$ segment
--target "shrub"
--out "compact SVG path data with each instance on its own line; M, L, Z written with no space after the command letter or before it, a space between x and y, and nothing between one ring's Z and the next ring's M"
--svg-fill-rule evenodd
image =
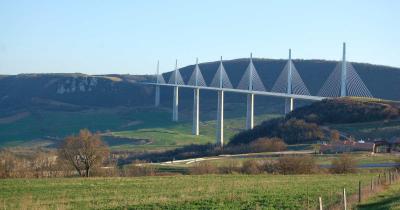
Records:
M287 146L282 139L278 138L260 138L250 143L250 148L251 152L274 152L283 151L287 149Z
M248 160L244 162L242 168L242 172L248 174L259 174L263 172L263 168L259 161L255 160Z
M262 167L263 171L267 172L268 173L278 173L277 166L276 162L271 160L266 160L262 163Z
M332 159L330 171L333 173L341 174L344 173L352 173L356 172L356 162L351 156L346 154L343 154L333 160Z
M284 174L311 174L317 172L318 168L318 167L313 157L309 155L305 155L303 156L285 156L278 159L276 165L276 169L279 173Z
M190 174L200 175L203 174L217 174L219 172L218 168L209 162L207 161L203 161L199 163L198 163L194 166L189 169Z
M238 166L237 161L232 160L228 160L226 164L223 166L219 168L219 172L224 174L228 174L239 173L241 170L242 169Z
M123 168L122 171L122 175L125 176L129 177L132 176L152 176L156 175L157 170L156 169L154 166L142 161L143 162L135 161L134 161L132 165L128 165Z

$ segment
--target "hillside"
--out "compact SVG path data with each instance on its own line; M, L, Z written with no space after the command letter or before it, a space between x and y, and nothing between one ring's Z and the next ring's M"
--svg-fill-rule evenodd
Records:
M287 144L309 143L330 138L330 133L325 133L327 129L321 126L334 128L339 129L339 131L346 131L348 136L357 133L356 129L353 130L347 129L355 124L374 125L378 127L383 125L382 122L386 123L391 120L397 120L400 116L400 111L397 103L381 101L367 100L360 100L353 98L339 98L337 99L327 99L304 106L294 110L283 118L279 118L265 121L250 130L243 131L237 134L231 139L229 144L234 145L247 144L254 141L259 138L268 137L275 137L282 138ZM364 138L388 138L400 135L399 129L394 132L390 132L392 136L388 137L387 135L381 136L361 136ZM358 132L357 137L361 137ZM359 129L364 128L361 125Z
M153 103L153 91L152 87L137 84L137 82L153 80L151 76L115 75L105 75L93 76L81 74L23 74L0 77L0 108L2 115L10 112L37 107L48 109L60 109L73 110L88 107L142 106L147 106ZM393 100L400 100L400 69L398 68L368 64L354 63L355 68L371 92L375 97ZM295 65L311 93L316 94L337 63L333 61L313 60L294 60ZM264 84L268 90L272 87L275 81L287 60L254 59L254 64ZM223 62L233 85L236 86L240 80L248 64L248 59L237 59ZM210 83L218 66L218 61L200 64L202 72L207 83ZM166 88L162 89L162 104L169 105L172 92ZM194 66L187 66L180 69L184 81L188 81ZM191 103L191 91L182 90L180 94L187 97L181 97L181 103ZM243 99L234 94L227 94L227 102L238 102ZM264 97L260 97L256 104L260 105L264 104L269 100ZM201 94L209 96L214 96L215 93L205 91ZM206 100L215 100L215 97L202 97ZM169 73L165 73L164 78L168 81Z
M136 131L140 129L153 129L156 136L160 136L160 128L168 126L185 139L190 135L190 125L192 106L192 90L183 88L180 92L180 118L184 121L185 125L183 130L169 122L169 112L172 96L172 89L167 87L161 89L161 105L165 108L160 116L151 114L154 110L148 109L139 111L143 114L137 116L137 108L153 106L154 100L154 87L141 85L137 82L150 81L155 77L149 76L119 75L87 75L77 74L36 74L4 75L0 76L0 145L10 142L21 143L32 140L55 140L77 131L81 128L89 128L94 131L107 132L113 132L134 138L141 137ZM389 99L400 100L400 68L355 63L354 66L374 96ZM333 61L313 60L294 60L295 65L311 93L315 95L337 63ZM228 137L244 128L245 104L245 94L226 93L225 104L225 118L232 119L235 126L226 129L231 131ZM255 66L267 89L270 89L285 64L287 60L254 59ZM283 99L269 97L255 96L255 114L259 116L269 114L282 114L284 109ZM201 113L201 121L211 122L206 126L211 128L216 115L216 93L212 91L201 91L200 109ZM225 67L234 86L238 83L248 64L248 59L237 59L224 62ZM210 83L218 66L218 62L199 64L206 82ZM194 66L187 66L180 69L184 80L188 81ZM207 137L200 142L213 142L214 131L207 131ZM305 101L295 101L296 107L311 104ZM156 127L152 121L162 119L163 124ZM165 73L164 78L168 81L169 73ZM139 124L131 123L138 121L143 122ZM151 117L143 119L142 115ZM178 139L171 144L182 141Z

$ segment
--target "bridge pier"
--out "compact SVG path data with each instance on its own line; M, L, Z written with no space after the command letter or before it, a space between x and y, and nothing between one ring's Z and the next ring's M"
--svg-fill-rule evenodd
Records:
M177 122L178 120L178 114L179 98L179 87L175 86L174 87L173 104L172 121Z
M193 110L193 121L192 134L195 135L199 135L199 88L195 88L197 89L194 89L194 93Z
M159 107L160 103L160 87L161 86L157 85L155 87L155 107Z
M217 141L216 143L217 145L223 147L224 141L224 129L223 127L224 121L223 117L224 113L224 92L223 90L219 90L218 93L218 99L217 118L217 122L216 141Z
M285 114L289 114L288 113L294 110L294 98L286 98L285 101Z
M247 97L247 104L246 121L246 129L252 129L254 126L254 94L248 94Z

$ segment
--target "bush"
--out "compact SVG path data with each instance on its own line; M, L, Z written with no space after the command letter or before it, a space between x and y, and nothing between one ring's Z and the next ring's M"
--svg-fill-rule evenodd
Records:
M282 139L278 138L260 138L250 143L250 148L251 152L274 152L283 151L287 149L287 146Z
M352 173L356 172L356 162L351 156L346 154L343 154L336 158L331 162L331 166L330 171L333 173L341 174L346 173Z
M279 158L276 164L276 169L279 173L284 174L309 174L316 173L318 170L318 166L315 161L313 157L308 155L304 155L306 156L287 156Z
M278 173L277 166L276 162L271 160L265 160L262 165L262 167L263 171L264 171L268 173Z
M237 161L232 160L228 160L226 164L223 166L219 168L219 172L225 174L230 174L237 173L241 172L241 168L237 165Z
M156 169L153 165L147 164L146 162L142 162L136 161L131 165L128 165L123 168L122 171L122 175L125 176L129 177L134 176L152 176L156 175L157 170Z
M206 161L202 161L202 162L196 164L195 166L191 167L189 171L191 175L192 174L198 175L205 174L217 174L219 172L218 168L210 163L211 162Z
M242 168L242 172L246 174L259 174L263 172L263 168L259 161L255 160L248 160L244 162Z

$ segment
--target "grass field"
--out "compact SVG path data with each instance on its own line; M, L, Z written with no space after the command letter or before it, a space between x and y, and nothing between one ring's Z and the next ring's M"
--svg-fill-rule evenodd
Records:
M167 112L163 110L147 109L101 109L97 110L89 110L77 112L47 111L37 111L22 119L10 123L0 124L0 145L7 146L19 145L22 143L34 140L40 140L48 138L53 139L61 138L67 135L76 133L83 128L87 128L93 131L105 132L109 130L115 130L138 129L145 127L161 126L167 123ZM158 119L156 120L148 120L150 119Z
M363 202L362 204L357 206L357 209L362 210L396 210L400 209L400 183L396 183L396 184L389 186L387 190L376 195Z
M278 155L272 152L266 152L260 153L249 154L241 156L227 156L207 157L200 159L196 161L188 161L176 162L167 165L163 164L164 167L181 167L185 168L190 167L202 161L206 161L217 167L232 166L232 165L240 167L245 161L252 160L276 160L283 155ZM371 164L388 163L397 163L400 159L400 154L387 154L385 153L372 155L368 152L358 152L356 153L347 153L355 161L357 165ZM316 164L321 165L330 165L332 161L340 156L340 154L332 154L316 155L312 154L313 158L315 158ZM298 156L304 155L306 154L295 154Z
M195 136L191 135L192 124L191 121L184 121L176 123L171 121L170 112L165 109L143 108L119 108L117 109L107 109L89 110L77 112L47 111L38 111L26 115L22 118L5 123L0 123L0 146L41 146L49 144L70 134L77 133L80 129L85 128L117 137L125 140L123 141L108 142L112 150L159 150L175 148L184 145L195 143L203 144L215 141L215 120L200 122L200 136ZM245 120L242 116L238 118L229 118L225 120L225 136L226 142L233 135L241 130L245 127ZM255 119L257 123L280 115L258 115ZM144 144L139 144L135 143L139 139L149 140Z
M112 132L113 136L136 139L149 139L153 142L149 145L129 145L131 144L115 146L112 149L122 149L126 150L137 149L158 149L175 147L195 143L201 144L210 143L214 143L215 141L216 126L215 121L204 121L200 123L200 136L194 136L191 134L192 126L191 122L174 123L170 122L162 127L157 127L138 129L123 131ZM243 129L245 125L245 118L232 118L224 120L224 138L227 143L231 137ZM258 123L271 118L277 117L280 115L260 115L255 117L255 122Z
M18 208L33 209L116 209L218 209L255 209L259 208L276 209L304 209L308 206L313 208L317 206L318 197L322 196L325 207L340 200L341 191L344 186L350 194L356 192L359 179L366 185L374 174L364 174L332 175L324 174L322 175L213 175L189 176L144 177L134 178L92 178L88 179L78 178L48 179L20 179L0 180L0 206L10 209Z

